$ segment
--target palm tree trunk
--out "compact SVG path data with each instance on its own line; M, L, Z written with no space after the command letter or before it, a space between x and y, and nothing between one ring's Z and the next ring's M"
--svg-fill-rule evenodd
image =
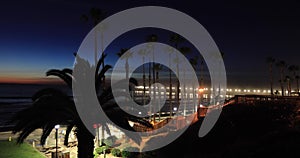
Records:
M283 68L282 67L280 73L281 75L280 85L281 87L282 96L284 96L284 90L283 79L284 81L283 77L284 73L283 75Z
M170 113L170 118L172 118L172 108L173 110L172 103L172 72L170 66L171 68L171 54L169 54L169 99Z
M160 107L161 109L160 105L160 101L159 103L160 99L160 86L158 86L158 91L157 89L158 93L158 97L157 102L158 100L157 105L159 105L159 123L161 119L161 112ZM156 82L159 82L159 70L156 70Z
M273 81L272 68L272 64L271 62L269 67L270 75L270 90L271 90L270 94L273 95Z
M78 142L78 158L93 158L94 142L94 136L88 131L84 125L81 126L77 128L76 134Z
M129 78L129 69L128 58L126 58L125 68L126 72L126 80L130 79Z
M297 89L297 93L299 93L299 79L296 79Z
M146 85L145 71L145 66L144 61L145 63L144 55L143 57L143 105L145 105L145 99Z
M151 95L151 62L149 63L149 90L148 91L149 91L149 97ZM149 113L150 113L150 116L149 116L149 121L151 121L151 111L153 111L151 110L151 106L149 106ZM151 61L151 60L150 60Z

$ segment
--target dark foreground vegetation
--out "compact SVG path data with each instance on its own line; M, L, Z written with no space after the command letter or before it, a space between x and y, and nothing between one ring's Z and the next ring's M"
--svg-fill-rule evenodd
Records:
M253 104L235 104L224 107L221 115L217 123L209 134L202 138L198 138L198 133L202 120L190 126L186 132L178 139L166 147L145 155L153 155L153 157L162 157L166 158L179 157L185 157L192 158L196 157L213 158L258 158L262 157L283 158L292 157L290 158L300 157L299 147L300 145L300 133L297 121L297 114L298 106L296 102L277 102L261 102Z

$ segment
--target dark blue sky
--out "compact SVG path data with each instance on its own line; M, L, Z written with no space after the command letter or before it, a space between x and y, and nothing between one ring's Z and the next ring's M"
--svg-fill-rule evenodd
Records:
M1 1L0 10L1 21L0 30L0 78L21 78L21 76L30 77L43 77L45 72L51 68L57 68L72 67L74 61L73 52L76 52L82 40L92 27L92 25L85 23L80 20L80 16L85 13L88 13L90 8L97 7L106 12L108 16L119 11L133 7L147 5L155 5L173 8L186 13L198 20L209 32L216 42L220 50L225 53L225 62L228 75L228 81L229 85L248 87L255 86L267 85L268 81L267 66L264 59L269 56L284 60L290 64L299 64L300 54L299 55L300 35L300 6L298 2L287 1L279 3L272 1L272 3L253 1L184 1L158 0L90 0L86 1L74 0L41 0L37 1L29 0L25 1L19 0L8 0L6 1ZM113 46L108 54L114 59L116 51L120 48L127 47L125 42ZM144 37L137 37L132 41L138 41L143 42ZM274 74L278 72L276 68Z

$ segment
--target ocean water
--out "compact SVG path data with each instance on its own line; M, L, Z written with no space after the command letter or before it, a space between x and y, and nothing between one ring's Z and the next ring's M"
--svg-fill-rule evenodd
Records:
M40 90L46 88L54 88L62 90L62 91L67 93L69 96L71 93L71 89L66 86L67 85L61 84L58 85L54 84L0 84L0 98L7 97L32 97L33 95L34 94Z
M65 85L56 85L50 84L52 85L40 84L0 84L0 131L4 131L9 130L12 126L13 125L8 123L8 122L14 114L32 105L32 102L31 97L37 92L45 88L53 88L58 89L64 92L68 95L71 95L71 89Z

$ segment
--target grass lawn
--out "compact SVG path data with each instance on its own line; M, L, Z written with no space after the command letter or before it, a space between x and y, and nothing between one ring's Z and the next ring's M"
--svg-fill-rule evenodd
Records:
M43 155L35 149L30 145L26 143L20 144L22 145L17 145L15 141L10 142L6 141L0 141L0 158L36 158L45 158L45 156Z

